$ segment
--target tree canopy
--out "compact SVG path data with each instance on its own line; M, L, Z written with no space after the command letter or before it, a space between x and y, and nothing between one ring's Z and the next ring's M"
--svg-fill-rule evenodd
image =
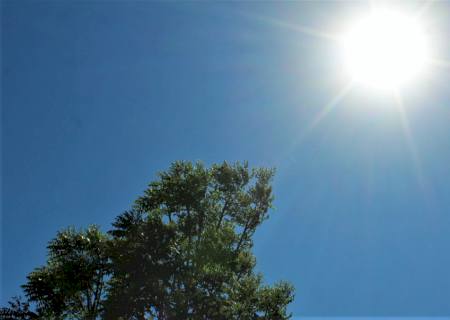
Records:
M150 319L166 320L193 319L279 320L291 318L286 308L293 299L293 287L284 281L271 286L264 284L261 274L255 272L256 259L252 253L253 236L258 226L266 219L273 200L271 182L275 170L263 168L249 169L247 163L229 164L225 162L207 168L202 163L174 162L167 171L159 173L158 179L152 182L130 209L117 217L108 233L102 233L98 227L92 226L84 230L67 229L60 232L48 245L48 260L45 266L37 268L27 276L27 283L23 287L27 301L2 309L0 319L31 319L35 318L56 319ZM24 317L11 316L14 307L16 314ZM30 304L36 307L30 312Z

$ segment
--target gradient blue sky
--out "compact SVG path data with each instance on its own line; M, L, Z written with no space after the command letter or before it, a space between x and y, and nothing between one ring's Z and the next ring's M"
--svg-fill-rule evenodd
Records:
M248 160L251 165L276 166L278 170L274 185L276 211L256 235L255 254L268 282L285 279L296 286L296 299L290 310L298 316L450 316L450 64L434 68L402 93L411 134L409 138L392 97L355 87L313 129L308 130L323 108L342 90L346 82L336 44L304 32L310 28L335 30L352 16L369 9L366 2L192 2L164 3L108 1L2 1L2 304L18 291L28 272L45 261L45 245L58 229L71 225L80 226L96 223L107 229L115 216L128 208L156 173L178 159L212 162ZM450 1L435 2L424 13L438 59L450 61ZM403 2L407 10L418 8L422 2Z

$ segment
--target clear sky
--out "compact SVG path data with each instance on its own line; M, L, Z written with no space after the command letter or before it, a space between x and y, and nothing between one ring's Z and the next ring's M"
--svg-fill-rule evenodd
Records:
M443 62L402 92L407 124L390 96L355 87L335 104L331 103L346 84L336 44L311 30L336 30L355 13L368 9L367 2L206 2L39 1L2 1L2 304L18 291L28 272L45 261L45 245L61 227L100 224L106 231L114 217L127 208L159 171L166 169L173 160L201 160L207 163L246 160L253 166L275 166L278 170L274 185L276 211L257 233L255 251L260 269L268 281L289 280L296 286L296 299L290 310L297 316L449 316L450 308L450 62L450 1L434 2L423 11L433 40L435 55ZM408 9L420 7L421 2L407 2ZM335 107L322 113L326 105Z

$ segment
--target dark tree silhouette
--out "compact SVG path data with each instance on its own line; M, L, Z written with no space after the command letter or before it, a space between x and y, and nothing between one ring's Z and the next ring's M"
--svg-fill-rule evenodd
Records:
M0 308L0 319L7 320L31 320L38 319L38 314L32 311L31 311L29 302L22 302L21 297L13 297L9 303L9 307Z

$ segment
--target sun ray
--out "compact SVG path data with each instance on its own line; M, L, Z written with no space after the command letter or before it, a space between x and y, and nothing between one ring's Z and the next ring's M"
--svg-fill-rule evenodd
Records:
M310 124L305 130L301 136L303 137L313 130L323 119L326 116L332 111L341 100L345 98L346 95L350 92L354 85L354 81L351 81L337 93L325 106L313 120Z
M402 96L399 90L394 90L393 94L396 106L399 113L400 119L401 124L404 135L413 163L414 169L418 183L422 190L424 190L426 186L425 179L422 169L421 161L417 147L414 142L414 139L411 128L408 118L406 114L405 108Z
M336 105L344 99L354 86L354 82L350 81L347 85L342 88L322 109L314 118L310 124L306 128L301 131L297 137L293 140L291 145L285 153L278 158L277 163L277 167L282 169L287 166L289 166L288 162L286 161L292 154L295 151L299 144L301 144L320 122L324 118L336 107Z
M268 23L274 26L281 27L290 30L302 33L306 35L315 37L327 40L335 41L339 41L339 37L337 35L323 31L313 28L290 23L273 18L254 14L244 13L244 15L250 18Z

